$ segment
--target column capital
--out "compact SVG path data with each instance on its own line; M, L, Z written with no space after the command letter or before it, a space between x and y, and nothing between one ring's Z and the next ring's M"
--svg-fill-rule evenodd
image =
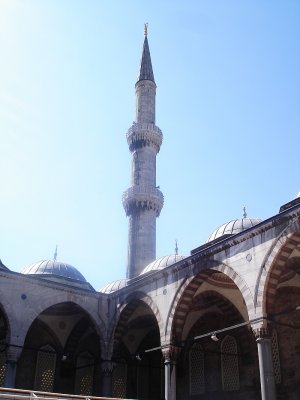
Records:
M7 345L6 350L6 354L7 362L17 362L19 359L21 355L22 351L22 347L13 346L9 345Z
M114 362L113 362L109 360L105 360L101 362L100 367L101 365L101 370L103 374L108 375L112 374L113 370L115 365Z
M165 363L172 362L176 362L178 358L182 348L174 345L170 345L162 349L162 353L165 361Z
M255 338L256 340L261 339L270 339L272 335L272 330L273 328L271 324L266 322L264 322L264 323L257 325L252 326L252 330Z

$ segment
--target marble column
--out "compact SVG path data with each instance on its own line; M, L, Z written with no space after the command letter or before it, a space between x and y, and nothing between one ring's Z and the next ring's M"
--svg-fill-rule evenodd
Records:
M102 379L101 384L102 392L102 396L109 397L113 396L112 395L112 376L114 365L112 361L107 360L101 362Z
M20 357L22 351L21 347L12 346L8 345L6 349L6 366L4 383L4 387L11 388L15 388L15 383L17 367L17 363Z
M176 362L179 355L181 349L178 347L171 345L166 348L162 350L163 356L164 356L165 374L165 400L176 400Z
M273 366L272 353L270 331L266 328L254 329L258 351L259 365L260 378L261 388L261 396L262 400L276 400L276 390L274 374Z

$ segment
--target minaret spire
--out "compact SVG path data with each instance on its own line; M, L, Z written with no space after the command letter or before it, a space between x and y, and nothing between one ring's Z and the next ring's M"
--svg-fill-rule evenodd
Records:
M162 132L155 124L155 102L156 90L147 36L148 32L146 24L144 32L145 35L139 75L135 86L136 98L136 120L127 132L127 140L132 156L132 174L131 187L123 194L123 202L124 208L129 220L128 258L127 277L132 278L140 274L144 267L156 258L156 218L158 217L163 206L163 196L156 184L156 156L160 149L162 141Z
M144 27L144 37L145 35L140 67L139 75L137 81L145 80L149 80L154 82L155 84L154 77L150 53L148 41L147 37L148 35L148 23L146 23Z

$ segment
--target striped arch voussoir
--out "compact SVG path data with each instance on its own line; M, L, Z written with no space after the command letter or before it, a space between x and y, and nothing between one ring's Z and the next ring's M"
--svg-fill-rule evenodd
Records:
M180 288L173 303L168 319L168 321L165 333L166 341L172 341L179 338L181 334L185 321L188 312L194 296L201 283L207 278L208 274L217 271L223 273L232 280L240 291L245 301L248 313L254 308L252 295L247 285L241 277L229 266L215 262L210 262L210 264L205 264L205 268L209 267L209 269L203 270L203 265L201 268L197 265L195 265L193 272L198 275L188 278Z
M260 280L257 291L256 302L256 314L265 315L275 301L277 286L282 270L295 248L300 246L300 232L299 230L287 237L287 234L278 239L269 256L265 263L261 273Z
M127 322L134 311L141 302L148 306L150 308L154 315L158 324L159 332L162 337L163 327L161 316L158 308L151 298L143 293L134 293L128 296L126 300L120 308L119 313L119 320L116 326L114 337L114 342L120 342L122 335L126 328Z

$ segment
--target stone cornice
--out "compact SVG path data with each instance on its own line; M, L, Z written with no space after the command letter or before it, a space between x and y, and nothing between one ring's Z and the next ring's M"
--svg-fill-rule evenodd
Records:
M245 241L271 229L285 222L283 229L286 227L289 222L295 218L300 217L300 204L291 209L287 210L272 217L244 231L213 244L207 243L200 251L189 256L167 267L162 270L154 271L149 274L138 276L129 281L126 287L119 290L111 294L114 298L119 296L119 294L123 293L131 287L133 291L146 285L151 284L155 281L163 280L165 283L165 278L175 270L178 275L178 280L183 277L184 270L189 269L197 262L202 259L206 259L218 253Z
M85 296L94 297L98 298L102 296L104 297L108 296L95 291L91 291L87 289L78 287L72 287L63 283L58 282L48 281L46 279L36 276L28 276L21 273L16 272L12 271L0 271L0 278L4 278L7 279L12 280L16 283L16 279L20 281L20 285L27 283L33 285L37 285L40 287L51 288L49 289L56 290L71 293L75 295L80 297Z

